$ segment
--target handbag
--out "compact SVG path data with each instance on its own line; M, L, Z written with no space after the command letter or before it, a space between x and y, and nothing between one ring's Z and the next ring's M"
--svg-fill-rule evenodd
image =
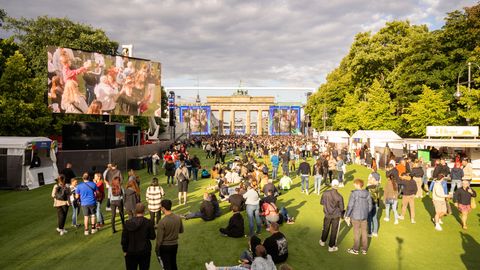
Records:
M470 204L472 209L476 209L477 207L477 205L474 197L472 197L471 200L471 204Z

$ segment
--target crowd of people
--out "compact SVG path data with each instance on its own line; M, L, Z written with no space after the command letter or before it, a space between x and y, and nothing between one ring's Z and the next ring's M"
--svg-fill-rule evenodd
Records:
M118 211L122 226L122 243L127 269L149 269L151 248L150 240L156 239L156 254L164 269L176 269L176 255L178 247L178 234L183 233L183 222L195 218L209 222L224 214L220 209L220 202L229 202L231 215L226 226L218 229L221 235L234 238L249 237L249 248L239 256L241 264L234 266L218 267L211 262L205 264L206 269L276 269L275 264L286 263L288 257L288 245L287 236L280 232L280 224L294 224L295 220L288 212L288 205L279 206L278 200L284 192L292 188L293 178L299 175L301 192L307 197L312 191L309 179L313 178L313 193L319 196L324 214L323 227L319 245L328 247L329 252L338 251L337 235L342 221L353 227L354 245L347 252L355 255L368 253L368 237L379 237L378 213L383 204L385 211L384 222L390 222L390 209L394 214L394 225L405 219L409 208L410 223L415 224L415 200L431 194L435 215L432 220L437 231L441 231L442 218L452 213L450 202L460 210L463 229L467 229L468 214L474 206L470 203L477 193L470 188L471 164L468 159L457 159L453 168L449 168L444 158L434 163L433 180L429 186L426 174L427 165L420 159L410 156L389 160L386 169L386 178L384 184L373 163L363 162L359 163L371 168L371 172L366 181L346 176L346 163L354 162L346 148L337 148L328 144L301 137L277 136L201 136L173 145L161 155L155 153L147 158L147 170L153 177L145 193L150 219L144 217L145 207L142 202L139 176L132 170L128 172L128 180L124 181L122 173L115 164L109 164L103 173L92 170L84 173L80 179L75 176L70 163L63 169L51 193L58 216L58 231L61 236L67 233L65 226L69 205L73 207L72 226L78 227L79 208L84 213L84 235L94 234L106 224L102 212L102 203L106 201L106 209L111 212L111 232L116 233L116 216ZM173 200L167 198L158 178L161 165L167 179L164 188L178 187L178 205L186 205L189 182L204 179L209 182L197 211L177 215L172 213ZM188 152L189 147L203 148L205 159L214 159L214 166L210 169L202 166L199 157ZM344 187L346 181L353 181L353 189L346 204L339 190ZM262 242L258 236L264 229L271 235ZM243 211L245 211L248 222L248 234L246 230ZM451 179L451 189L447 189L447 178ZM280 269L291 269L285 264ZM129 217L127 221L124 216L125 211ZM401 201L402 207L397 209Z

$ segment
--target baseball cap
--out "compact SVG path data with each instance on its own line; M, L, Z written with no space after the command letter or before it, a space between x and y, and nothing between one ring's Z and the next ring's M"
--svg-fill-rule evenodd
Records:
M338 187L339 185L339 181L335 179L333 179L331 183L331 186L334 187Z

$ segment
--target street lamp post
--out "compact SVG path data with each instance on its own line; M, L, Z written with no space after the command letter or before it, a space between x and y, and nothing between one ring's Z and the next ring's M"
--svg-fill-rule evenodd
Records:
M457 79L457 83L456 87L457 89L455 93L454 94L455 99L459 100L462 96L462 94L460 90L460 85L463 84L467 84L468 91L470 91L471 87L471 81L472 83L471 76L471 69L472 63L476 65L479 69L480 71L480 67L477 63L473 62L469 62L467 63L468 71L468 80L465 82L460 82L460 77L464 69L461 70L458 75ZM470 119L468 118L466 118L467 125L469 125L470 121ZM469 107L466 108L469 109Z

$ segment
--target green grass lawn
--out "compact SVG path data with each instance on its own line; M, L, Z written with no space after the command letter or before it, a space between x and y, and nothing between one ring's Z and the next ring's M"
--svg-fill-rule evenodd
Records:
M409 215L398 225L393 225L393 221L387 223L383 221L383 209L380 210L379 237L371 239L368 256L346 254L345 250L351 247L353 242L353 231L342 222L339 238L339 252L329 253L325 247L320 247L318 243L323 222L323 212L319 202L319 196L313 194L307 195L300 193L300 179L294 178L294 189L281 195L278 202L279 206L286 206L290 214L296 217L296 223L292 225L282 225L281 230L286 236L289 242L289 256L288 263L295 269L319 269L323 268L348 269L480 269L480 213L477 208L470 214L468 231L463 231L459 223L458 211L454 210L454 215L445 217L442 233L435 231L431 219L433 210L430 198L416 199L416 224L409 223ZM52 206L50 195L52 185L26 192L0 191L0 269L124 269L123 255L120 244L121 233L112 234L109 221L110 215L104 211L107 222L105 228L95 235L83 236L83 228L77 229L71 228L71 208L67 222L68 234L60 237L56 231L56 211ZM247 246L247 238L233 239L221 236L218 232L218 228L225 226L231 214L227 213L228 203L222 202L223 215L211 222L205 222L200 219L184 221L185 232L180 238L178 257L179 269L204 269L204 263L213 260L217 266L236 264L240 254ZM166 188L166 180L162 170L160 179L169 198L173 200L175 207L173 211L180 214L198 210L204 188L213 182L209 179L191 183L189 187L189 200L186 206L178 206L176 187ZM341 191L347 204L348 195L353 188L352 182L354 178L366 179L370 170L359 166L353 165L348 167L347 184ZM145 169L138 172L141 177L141 186L143 195L150 181ZM158 262L152 257L151 269L160 269ZM203 166L212 167L212 160L202 160ZM270 234L264 230L261 235L262 240ZM200 150L195 149L191 151L203 157ZM313 182L311 178L310 186L313 191ZM244 214L247 231L248 223Z

